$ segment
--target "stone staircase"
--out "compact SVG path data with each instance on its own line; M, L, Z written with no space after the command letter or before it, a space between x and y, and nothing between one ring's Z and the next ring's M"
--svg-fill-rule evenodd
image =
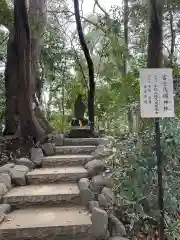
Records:
M92 229L91 228L92 224L89 212L81 205L80 192L77 183L80 179L87 176L87 170L83 167L85 163L91 161L94 157L90 154L96 149L97 139L64 139L64 146L55 146L55 155L44 157L42 168L36 168L27 174L27 181L28 185L12 188L3 198L3 203L11 204L13 210L0 225L0 240L36 240L40 239L49 240L92 240L91 233Z

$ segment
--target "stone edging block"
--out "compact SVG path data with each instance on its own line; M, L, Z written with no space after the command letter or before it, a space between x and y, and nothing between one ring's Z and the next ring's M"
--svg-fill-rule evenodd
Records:
M79 185L80 194L83 205L88 208L91 213L92 225L92 233L95 240L101 239L106 240L129 240L125 237L126 235L126 231L125 227L121 221L116 217L114 209L117 203L116 197L112 190L113 186L113 181L111 172L107 171L108 167L105 161L108 156L113 153L107 149L105 145L110 141L104 141L99 143L93 154L94 159L86 164L85 167L88 172L88 178L82 178L79 182L78 187Z

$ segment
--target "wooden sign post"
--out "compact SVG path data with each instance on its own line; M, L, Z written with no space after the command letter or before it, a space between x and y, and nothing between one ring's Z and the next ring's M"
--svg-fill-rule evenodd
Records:
M144 118L155 118L155 123L156 145L157 168L158 180L158 203L160 211L160 225L159 223L160 231L160 239L164 239L164 199L163 176L163 161L161 152L160 135L160 123L158 119L168 117L175 117L174 108L173 82L172 73L172 69L154 68L149 68L147 69L140 69L140 95L141 117Z
M140 72L140 95L141 113L141 117L144 118L155 118L174 117L174 105L173 88L172 69L163 69L159 68L157 69L153 69L147 68L149 69L141 69Z

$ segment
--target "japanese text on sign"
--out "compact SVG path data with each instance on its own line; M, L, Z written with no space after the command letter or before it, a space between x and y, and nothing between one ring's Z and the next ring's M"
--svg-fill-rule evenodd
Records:
M168 68L164 69L141 69L140 72L140 95L141 113L141 117L146 118L172 117L174 117L174 105L173 88L172 69L166 69Z

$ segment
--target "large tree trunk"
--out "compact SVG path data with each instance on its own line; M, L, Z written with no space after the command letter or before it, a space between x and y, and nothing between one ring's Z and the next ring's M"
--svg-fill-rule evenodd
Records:
M16 98L17 86L16 65L17 61L16 60L16 51L15 49L14 34L11 30L8 42L7 51L7 60L5 72L5 94L6 100L5 119L5 127L4 134L7 135L12 135L16 132L17 126L17 118L18 114L17 105L17 96Z
M36 141L41 140L44 136L44 131L40 126L34 115L32 108L31 98L30 79L30 35L28 19L26 4L25 0L14 0L14 15L15 37L16 48L17 60L17 86L18 108L20 123L20 128L21 136L25 142L31 138Z
M46 22L46 9L45 0L41 0L37 1L33 0L30 0L29 12L31 24L31 33L32 31L31 40L31 69L30 90L30 95L33 100L35 93L39 100L41 96L42 84L40 78L38 62L39 57L42 45L42 36ZM15 134L17 129L17 120L18 112L17 108L16 87L15 83L17 78L16 75L16 66L17 58L15 48L14 34L13 30L10 34L9 43L8 41L7 61L5 75L6 102L5 123L5 129L4 134L8 135ZM35 110L35 114L41 127L46 131L48 128L48 133L51 128L45 118L42 112L40 114L40 108L37 115Z
M33 99L36 104L35 113L35 115L39 123L46 133L52 132L53 130L46 119L39 106L39 102L41 101L41 96L43 84L40 77L39 66L39 59L41 51L43 44L43 38L42 36L44 32L46 25L46 0L30 0L29 11L29 16L31 24L31 92ZM36 101L36 97L38 98L38 102Z
M88 99L88 108L89 120L91 128L91 129L94 133L94 99L95 91L94 72L94 67L92 59L90 55L89 50L86 43L83 32L81 22L79 8L79 4L78 0L74 0L75 19L76 19L77 30L80 42L82 48L87 62L89 73L89 80Z
M31 91L33 96L34 92L40 101L41 96L42 84L40 77L39 68L39 58L41 51L43 39L42 36L43 35L46 24L46 0L30 0L29 10L29 14L31 33L31 83Z

